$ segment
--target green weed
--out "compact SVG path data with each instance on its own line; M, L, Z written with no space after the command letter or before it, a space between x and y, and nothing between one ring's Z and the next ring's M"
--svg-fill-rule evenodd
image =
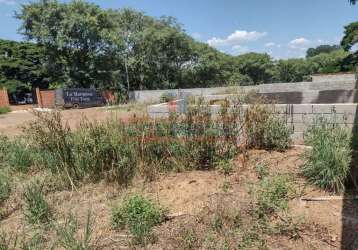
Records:
M112 213L112 224L113 228L118 229L124 229L126 226L134 238L134 242L140 244L144 245L150 240L152 236L151 231L154 226L162 222L164 217L164 211L159 207L149 200L140 195L133 195L128 198L122 203L120 207L115 208Z
M24 201L24 213L26 221L30 224L35 225L46 224L50 222L51 215L49 206L44 196L43 191L43 185L37 182L34 182L26 187L23 195Z

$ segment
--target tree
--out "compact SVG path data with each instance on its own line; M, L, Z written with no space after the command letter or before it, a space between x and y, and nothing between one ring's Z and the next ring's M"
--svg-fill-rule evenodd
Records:
M343 71L342 66L343 61L350 55L350 53L342 50L337 50L339 51L334 51L330 53L323 53L308 59L308 62L312 64L312 72L315 73L335 73Z
M116 60L112 61L114 52L118 47L113 46L113 35L112 31L114 25L108 13L102 10L96 5L80 1L72 1L68 4L60 3L55 0L39 0L41 1L23 5L21 11L15 16L22 21L21 33L29 40L34 40L44 47L47 55L47 65L50 71L57 75L60 80L64 81L67 86L76 87L88 87L88 85L100 86L104 83L113 81L112 69ZM60 71L60 75L55 73Z
M10 41L4 40L0 40L0 87L6 87L10 93L18 93L31 91L31 89L36 87L47 88L49 83L48 75L43 66L45 57L44 48L32 43Z
M342 38L341 44L344 49L344 50L349 51L358 41L358 22L354 22L345 27L345 30L343 40Z
M315 48L309 48L306 53L306 58L309 58L317 55L323 53L329 53L333 51L335 51L341 49L341 46L337 45L321 45Z
M279 60L276 65L276 73L275 80L281 82L298 82L308 80L310 75L312 72L312 65L308 60L302 59L288 59L286 60Z
M268 83L272 81L274 73L274 64L271 58L268 54L252 53L248 53L236 57L236 62L241 74L249 76L253 80L254 84Z

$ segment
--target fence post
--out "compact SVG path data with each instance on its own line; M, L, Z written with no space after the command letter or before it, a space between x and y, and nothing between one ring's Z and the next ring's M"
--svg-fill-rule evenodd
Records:
M40 108L44 107L43 106L42 98L40 89L37 87L36 90L36 96L39 109Z

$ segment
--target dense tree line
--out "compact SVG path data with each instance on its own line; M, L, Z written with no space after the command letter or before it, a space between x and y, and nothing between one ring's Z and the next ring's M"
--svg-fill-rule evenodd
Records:
M204 43L199 42L187 35L177 20L171 17L154 18L132 9L106 10L85 1L72 1L64 4L54 0L42 0L24 5L16 17L22 21L21 33L30 41L19 43L0 40L0 86L4 85L12 91L26 87L40 86L45 87L49 86L91 87L120 90L201 87L232 85L247 85L274 82L291 82L307 80L310 74L336 72L353 70L356 64L355 54L347 51L352 49L356 39L357 25L352 24L347 27L341 46L321 46L307 50L307 59L273 60L268 54L252 53L236 56L224 54Z

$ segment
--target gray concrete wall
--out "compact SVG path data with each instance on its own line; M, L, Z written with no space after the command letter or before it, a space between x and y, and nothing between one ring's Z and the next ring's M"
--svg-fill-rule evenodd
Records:
M201 88L183 89L159 90L155 90L133 91L131 94L131 99L136 102L143 103L158 103L162 95L166 93L171 93L175 95L179 98L189 94L198 96L203 95L207 95L222 94L232 92L239 90L244 92L255 91L259 93L295 92L316 91L337 90L352 90L357 88L355 78L354 80L350 79L350 80L337 81L319 82L309 82L287 83L281 83L265 84L254 86L232 87ZM314 94L313 92L310 94Z
M355 73L338 73L334 74L320 74L312 75L312 82L323 82L340 81L352 81L356 79L356 77Z

